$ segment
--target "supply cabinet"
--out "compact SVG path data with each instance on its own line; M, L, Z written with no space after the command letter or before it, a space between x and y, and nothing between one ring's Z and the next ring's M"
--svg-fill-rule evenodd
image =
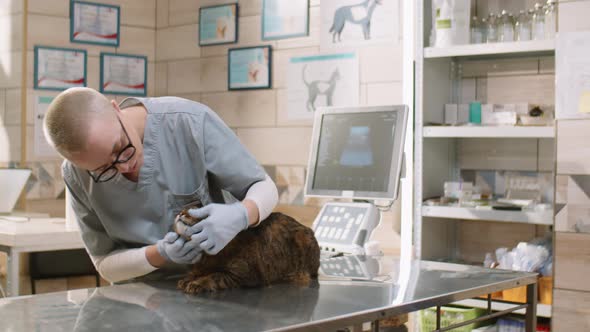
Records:
M475 101L485 104L511 105L516 104L528 104L528 111L538 105L550 118L554 112L555 98L555 39L456 45L432 48L430 38L432 27L432 1L418 1L417 6L417 29L415 83L415 142L414 243L415 253L420 259L456 262L481 266L487 253L492 253L499 247L514 248L518 243L544 237L551 233L554 222L555 160L555 127L552 121L546 121L544 125L523 125L521 121L514 125L449 125L445 118L445 104L453 104L460 108ZM488 207L468 205L452 206L429 199L444 196L445 181L474 182L487 193L504 193L509 184L523 179L533 179L540 189L540 203L537 208L518 211L493 210ZM481 1L471 1L473 11L479 17L504 9L518 13L519 9L531 8L535 1ZM539 303L537 311L539 317L551 317L551 305ZM484 300L470 300L463 303L473 306L486 307ZM504 306L499 303L492 308L499 310Z

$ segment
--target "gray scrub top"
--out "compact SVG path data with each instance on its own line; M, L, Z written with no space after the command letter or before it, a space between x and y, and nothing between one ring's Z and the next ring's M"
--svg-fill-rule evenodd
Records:
M142 104L148 110L143 140L144 162L140 169L138 182L130 181L120 174L108 182L94 183L86 171L78 168L66 160L62 166L64 180L71 193L72 203L85 245L91 255L106 255L114 250L141 247L155 243L171 230L174 218L184 206L199 199L205 205L212 202L224 203L223 189L239 200L243 199L251 185L266 178L264 170L240 142L232 130L226 126L218 116L205 105L185 99L173 97L155 98L127 98L120 104L121 108Z

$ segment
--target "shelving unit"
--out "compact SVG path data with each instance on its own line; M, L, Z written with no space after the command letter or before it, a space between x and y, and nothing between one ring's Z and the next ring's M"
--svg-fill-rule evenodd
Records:
M538 105L554 105L554 74L555 40L463 45L441 48L427 46L431 29L431 0L417 1L417 41L415 75L415 95L414 234L415 257L430 260L475 262L483 260L486 252L492 252L499 247L515 247L519 241L529 241L546 233L554 223L554 213L550 210L539 212L492 210L446 206L429 206L422 203L428 198L443 196L444 181L460 181L467 177L491 184L502 193L505 172L520 172L527 175L534 174L543 179L553 179L555 127L551 126L489 126L475 125L453 126L436 125L444 122L444 104L464 104L476 100L486 103L526 103ZM526 7L526 0L507 2L496 0L477 1L477 10L497 10L498 6ZM551 305L538 304L538 317L551 317ZM487 308L486 300L466 300L460 304L474 307ZM503 310L512 305L494 301L492 310ZM544 203L552 204L552 196L547 188ZM548 189L556 186L548 180Z
M450 57L463 57L492 56L497 57L503 55L517 56L520 55L540 55L553 53L555 49L555 40L541 40L539 41L512 42L481 44L458 45L446 48L428 47L424 47L424 58L428 59Z
M487 309L487 300L473 299L467 299L469 300L464 300L452 303L454 304L471 307ZM537 316L540 317L550 318L551 316L552 306L547 304L537 304ZM496 302L492 301L492 311L499 311L508 309L514 306L513 304L501 302ZM524 314L524 309L514 311L519 314Z
M422 216L427 217L451 219L470 220L482 220L513 223L521 223L543 225L553 225L553 210L549 210L541 212L509 211L493 210L488 210L472 208L437 206L422 206Z
M553 126L542 127L506 126L425 126L423 129L423 137L436 137L459 138L537 138L555 138L555 129Z

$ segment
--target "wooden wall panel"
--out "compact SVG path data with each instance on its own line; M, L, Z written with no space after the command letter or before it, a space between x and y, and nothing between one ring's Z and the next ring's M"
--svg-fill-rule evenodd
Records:
M588 281L590 276L590 234L583 234L555 232L555 287L563 289L586 291L590 292L590 282Z
M590 120L558 120L557 137L557 174L590 174L590 143Z
M536 139L509 139L505 138L499 139L491 139L482 138L480 139L468 139L458 140L457 149L459 167L462 169L485 170L503 170L526 171L537 171L538 167L538 145Z
M554 290L553 300L552 329L553 332L590 331L590 292L579 292L563 290Z

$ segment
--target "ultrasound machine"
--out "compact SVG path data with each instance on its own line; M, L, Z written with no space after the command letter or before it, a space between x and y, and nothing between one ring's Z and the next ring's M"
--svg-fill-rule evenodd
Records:
M403 167L403 150L408 113L408 108L404 105L393 106L330 108L318 109L315 114L307 177L305 187L305 196L343 200L347 202L334 201L324 204L313 224L313 229L321 250L321 272L325 275L348 277L356 279L371 279L378 270L365 255L374 255L379 253L379 243L374 239L379 232L393 232L392 225L380 225L381 211L389 208L398 197L399 185Z

